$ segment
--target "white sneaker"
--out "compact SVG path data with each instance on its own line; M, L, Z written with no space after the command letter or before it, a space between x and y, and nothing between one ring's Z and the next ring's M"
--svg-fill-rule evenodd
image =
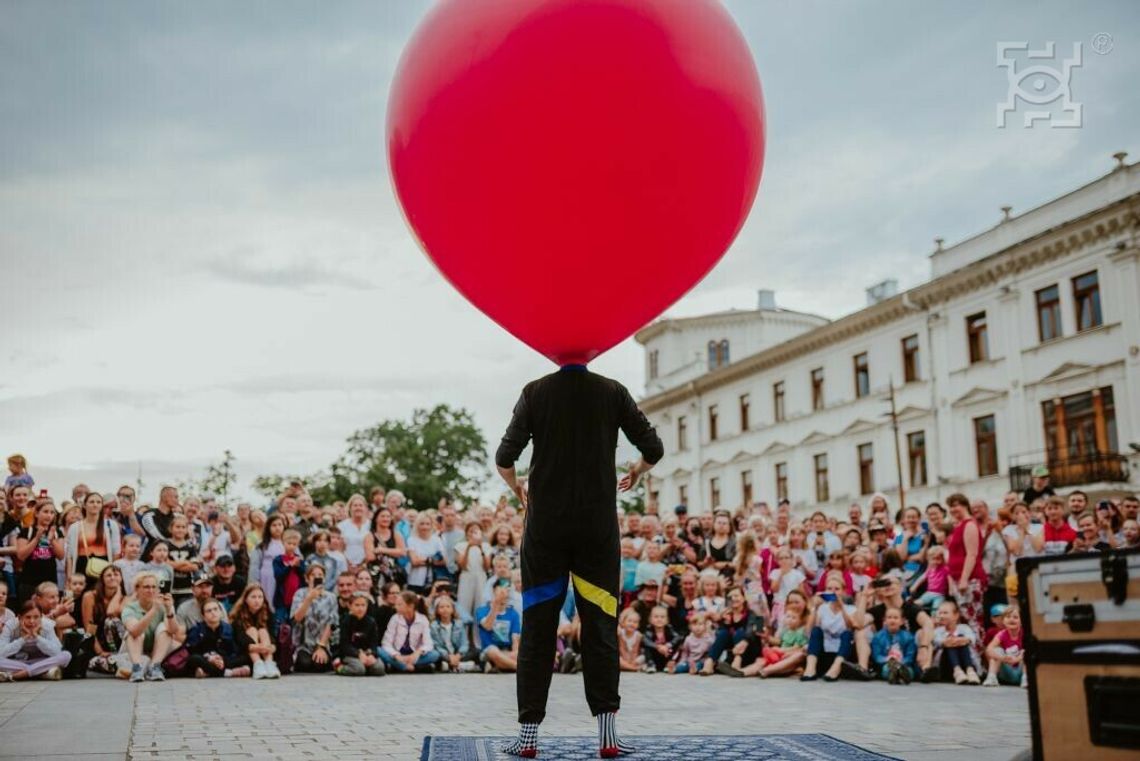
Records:
M1023 672L1020 685L1023 688L1027 688L1028 684L1027 673Z
M280 671L275 661L264 661L265 678L272 679L276 679L281 677Z
M266 667L266 661L258 661L253 664L252 677L254 679L263 679L267 678Z
M985 680L983 681L982 686L987 687L995 687L1000 686L995 673L991 672L987 676Z

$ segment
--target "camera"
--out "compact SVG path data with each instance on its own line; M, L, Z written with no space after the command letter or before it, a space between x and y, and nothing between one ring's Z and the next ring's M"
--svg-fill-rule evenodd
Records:
M164 577L159 580L159 593L162 595L170 594L172 587L172 580L166 577Z
M871 587L877 589L881 589L889 587L891 584L891 579L884 577L874 579L871 583Z

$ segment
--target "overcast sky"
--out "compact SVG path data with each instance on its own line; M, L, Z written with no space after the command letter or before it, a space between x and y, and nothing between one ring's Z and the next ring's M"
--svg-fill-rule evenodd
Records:
M267 472L308 472L329 465L353 430L441 402L470 408L494 448L522 384L554 368L454 293L416 246L395 204L383 152L384 107L398 55L429 3L424 0L352 2L3 2L0 18L0 449L25 453L41 486L63 493L79 478L106 492L142 468L148 501L162 481L187 477L232 448L242 480ZM924 281L935 236L951 243L995 224L1005 203L1023 211L1108 172L1117 149L1139 158L1137 84L1140 67L1140 4L1132 1L1085 3L768 2L727 1L752 48L765 90L768 124L767 160L759 195L741 235L716 269L669 312L676 316L755 305L755 289L774 288L779 305L836 317L864 305L863 286L895 276L904 288ZM1082 41L1085 63L1072 74L1072 96L1085 107L1081 129L995 128L995 104L1007 94L1006 73L994 64L997 41L1056 42L1059 53ZM643 354L631 338L591 365L643 393ZM1098 32L1112 35L1113 49L1100 56L1089 45Z

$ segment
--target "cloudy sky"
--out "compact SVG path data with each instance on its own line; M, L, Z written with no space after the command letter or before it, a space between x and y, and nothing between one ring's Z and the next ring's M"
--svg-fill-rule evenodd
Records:
M425 0L350 2L1 2L0 13L0 449L25 452L41 485L60 493L80 478L105 491L142 471L148 500L161 481L188 477L232 448L243 480L265 472L309 472L332 462L353 430L441 402L471 408L493 447L522 383L553 368L456 295L416 247L397 209L382 151L387 92L403 45L430 3ZM669 313L679 316L755 304L755 289L774 288L779 305L836 317L862 306L864 286L893 275L904 288L926 279L933 237L957 241L996 223L1004 203L1022 211L1108 172L1117 149L1140 157L1136 82L1140 71L1140 3L1052 3L774 2L727 0L754 52L765 91L769 140L763 183L747 225L720 265ZM1081 129L995 129L995 104L1007 94L1005 72L994 65L997 41L1056 42L1059 52L1083 42L1084 62L1071 78L1073 97L1085 107ZM643 382L641 351L630 339L591 365L641 393ZM1112 50L1100 56L1089 45L1098 32L1112 35Z

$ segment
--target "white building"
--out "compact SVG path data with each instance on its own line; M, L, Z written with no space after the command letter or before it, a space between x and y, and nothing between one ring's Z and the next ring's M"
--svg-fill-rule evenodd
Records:
M655 322L635 336L646 350L646 396L640 404L663 438L666 454L651 475L650 492L663 507L685 502L693 512L788 497L797 513L820 507L834 514L880 490L897 507L900 469L907 504L923 505L957 491L997 501L1009 489L1024 490L1033 465L1048 464L1056 488L1081 488L1092 494L1138 490L1140 424L1140 170L1117 153L1117 167L1103 177L1028 212L1006 217L991 229L931 254L932 280L899 294L892 280L868 290L868 307L834 321L775 307L772 292L761 291L759 308ZM892 431L889 399L893 379L898 435Z

